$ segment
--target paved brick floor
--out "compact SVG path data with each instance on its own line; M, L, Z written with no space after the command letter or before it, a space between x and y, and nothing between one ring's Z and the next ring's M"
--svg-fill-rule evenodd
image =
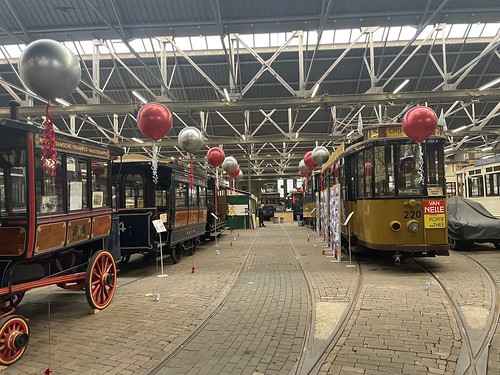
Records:
M16 313L30 318L31 337L27 352L19 362L4 370L5 374L40 374L49 366L57 374L142 374L156 364L184 339L226 298L225 303L216 316L204 328L163 370L163 374L288 374L295 364L305 335L308 312L308 282L314 307L316 328L306 353L309 359L315 357L351 299L359 269L346 267L346 257L339 263L324 255L321 241L310 229L291 224L270 224L266 228L226 232L219 241L200 245L194 256L183 258L178 265L165 264L166 278L158 278L158 265L143 262L140 258L120 267L117 292L110 306L97 314L91 314L83 292L68 291L53 287L29 291ZM362 297L339 342L321 368L320 374L452 374L460 347L460 336L442 292L433 284L428 292L423 286L429 279L412 264L404 262L401 266L365 259ZM489 308L489 292L477 270L471 269L457 255L425 260L449 283L460 297L465 310L469 309L472 324L482 324L482 311ZM500 253L484 249L473 255L488 261L500 281ZM500 338L496 335L490 351L490 372L500 374ZM157 292L160 296L159 303L153 298ZM49 301L52 315L48 319Z

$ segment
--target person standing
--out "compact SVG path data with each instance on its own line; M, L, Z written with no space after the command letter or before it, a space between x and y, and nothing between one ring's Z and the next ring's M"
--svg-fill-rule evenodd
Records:
M264 206L262 203L258 209L259 227L267 227L264 224Z

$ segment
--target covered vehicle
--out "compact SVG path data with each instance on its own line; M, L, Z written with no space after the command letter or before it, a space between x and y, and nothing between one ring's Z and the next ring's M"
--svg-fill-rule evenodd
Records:
M475 242L482 243L489 242L493 243L496 248L500 250L500 220L494 216L481 204L472 200L457 196L454 196L447 199L447 207L448 229L449 241L451 249L458 249L467 243L471 244Z

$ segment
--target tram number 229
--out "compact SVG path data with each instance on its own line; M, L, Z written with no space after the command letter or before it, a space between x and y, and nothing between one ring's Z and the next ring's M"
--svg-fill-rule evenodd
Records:
M404 211L404 217L405 219L410 218L420 218L421 216L421 211Z

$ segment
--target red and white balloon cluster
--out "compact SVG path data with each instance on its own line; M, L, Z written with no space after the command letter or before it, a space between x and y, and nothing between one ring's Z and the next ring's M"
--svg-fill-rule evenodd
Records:
M431 108L424 106L416 106L407 111L402 120L402 128L404 133L410 138L417 142L419 146L419 154L418 173L421 184L424 184L424 167L423 152L421 143L433 135L436 130L438 123L438 118L435 112Z
M307 178L311 175L313 170L318 166L323 165L329 158L330 154L327 148L322 146L316 146L313 150L306 153L303 158L299 163L299 170L302 176Z
M139 111L137 118L137 123L141 132L155 142L158 141L169 133L173 126L173 118L171 112L163 104L151 102L144 105ZM158 182L158 177L157 173L158 165L159 150L158 146L154 142L152 153L152 163L151 167L153 175L153 180L155 184Z
M236 180L237 181L241 180L243 177L243 172L241 171L237 161L234 157L230 156L229 156L224 159L222 166L223 170L227 172L229 176L230 189L231 187L232 189L232 179Z
M313 150L306 153L303 158L299 163L299 170L302 176L306 178L306 185L307 183L307 179L312 175L312 171L318 166L323 165L329 158L330 154L327 148L322 146L316 146Z

